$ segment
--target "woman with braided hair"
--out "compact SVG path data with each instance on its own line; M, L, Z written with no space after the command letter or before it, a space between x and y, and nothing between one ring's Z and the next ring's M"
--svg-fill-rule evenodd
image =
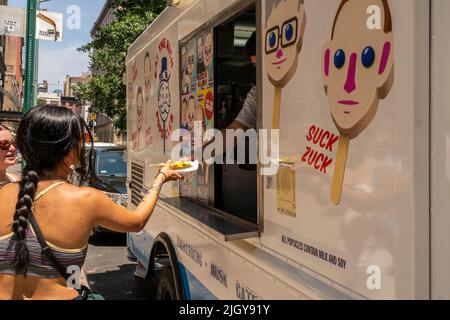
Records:
M16 163L16 149L14 140L10 130L6 127L0 124L0 188L6 184L17 181L19 179L15 175L9 174L6 172L8 168Z
M85 176L91 170L84 162L85 132L90 134L86 123L77 115L65 108L49 106L35 107L25 115L19 126L17 134L17 145L26 163L21 182L9 184L0 189L0 299L31 300L67 300L80 299L80 292L68 286L67 275L62 274L70 267L82 268L86 257L88 240L93 226L97 225L120 232L139 232L144 228L154 209L162 186L166 182L183 178L170 169L170 162L159 172L151 189L140 205L132 212L116 204L100 191L94 189L76 186L66 183L77 167L81 168Z

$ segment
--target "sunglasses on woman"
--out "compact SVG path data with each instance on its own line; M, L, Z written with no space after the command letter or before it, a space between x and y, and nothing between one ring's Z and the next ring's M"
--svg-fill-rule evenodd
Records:
M0 150L3 151L8 151L10 149L11 145L15 147L16 145L14 141L12 140L0 140Z

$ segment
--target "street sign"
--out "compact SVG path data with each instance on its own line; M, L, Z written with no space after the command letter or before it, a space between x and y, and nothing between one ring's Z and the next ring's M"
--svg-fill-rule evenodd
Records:
M62 41L63 23L63 14L38 10L36 18L36 40L58 41L58 42Z
M25 36L26 26L25 9L21 8L15 8L1 5L0 8L0 35L20 37L24 38Z

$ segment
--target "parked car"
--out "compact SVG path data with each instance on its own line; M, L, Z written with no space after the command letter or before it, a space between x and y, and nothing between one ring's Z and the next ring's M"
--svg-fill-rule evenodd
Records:
M94 146L94 154L92 164L93 168L92 173L87 179L84 185L94 188L103 192L115 202L120 205L127 207L127 190L126 186L127 174L126 151L126 147L109 144L96 144ZM95 227L94 232L110 231L100 227ZM85 156L89 157L89 153Z

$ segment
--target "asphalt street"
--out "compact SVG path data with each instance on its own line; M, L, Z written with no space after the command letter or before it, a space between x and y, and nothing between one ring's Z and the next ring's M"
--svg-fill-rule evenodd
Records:
M85 266L85 270L90 287L101 294L107 300L149 300L154 299L153 291L153 284L136 277L134 275L136 265L128 261L127 257L126 240L126 236L121 234L104 233L95 236L90 242L87 260Z

